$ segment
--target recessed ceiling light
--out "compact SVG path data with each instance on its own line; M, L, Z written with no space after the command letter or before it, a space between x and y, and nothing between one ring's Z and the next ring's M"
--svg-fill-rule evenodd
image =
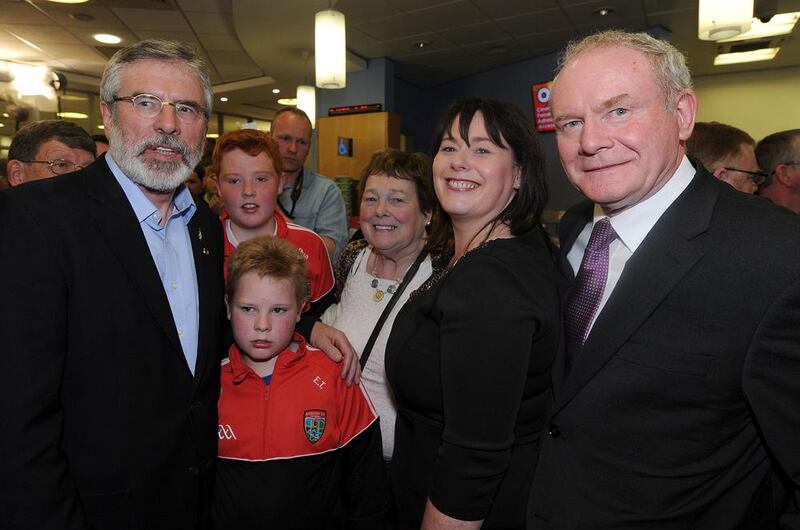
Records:
M10 116L7 112L3 112L2 115L5 118L9 118Z
M714 64L715 66L769 60L773 59L780 49L780 47L775 47L773 48L764 48L750 51L719 54L715 57Z
M84 113L76 112L59 112L61 113L57 113L57 116L61 118L74 119L84 119L88 118L88 115Z
M77 4L86 3L90 0L47 0L53 3L70 4Z
M279 98L277 102L282 105L289 106L296 106L297 102L296 98Z
M227 102L229 100L228 97L224 96L222 96L218 99L222 102Z
M421 41L417 41L413 43L413 47L420 49L427 48L425 47L429 47L432 45L432 41L429 41L423 40Z
M273 88L272 91L273 94L277 94L280 93L280 89L278 88Z
M219 134L217 133L207 133L206 136L208 138L219 138Z
M788 12L774 15L768 22L762 22L757 18L753 18L751 29L732 38L719 41L722 42L731 42L791 34L795 25L800 19L800 12Z
M93 35L93 38L97 41L106 44L119 44L122 40L121 38L115 35L111 34L105 34L101 33Z
M0 123L0 127L4 127L6 126L2 123Z
M97 128L101 130L104 130L104 125L100 124L96 126L98 127Z
M616 8L612 6L606 6L595 9L592 14L599 16L604 17L609 15L615 12Z

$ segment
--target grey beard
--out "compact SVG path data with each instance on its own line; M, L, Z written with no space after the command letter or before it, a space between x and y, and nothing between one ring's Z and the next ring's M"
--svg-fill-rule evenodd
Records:
M192 150L181 140L173 136L160 134L144 139L133 145L126 141L124 133L116 123L108 136L110 149L112 157L128 178L150 190L161 192L172 192L187 179L201 158L203 145L201 141L196 149ZM145 150L156 145L165 145L175 150L181 154L181 161L172 161L146 160L141 157Z

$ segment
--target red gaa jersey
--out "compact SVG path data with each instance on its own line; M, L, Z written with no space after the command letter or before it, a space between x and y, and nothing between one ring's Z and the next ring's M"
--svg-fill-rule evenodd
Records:
M307 345L301 335L294 333L298 351L286 350L279 354L269 385L243 362L238 348L233 344L221 368L222 386L219 400L218 465L212 514L217 528L380 528L388 500L378 420L375 410L361 385L346 386L340 375L340 367L319 350Z
M282 214L276 211L274 217L276 224L276 237L287 240L299 249L307 259L308 275L311 288L310 302L313 303L319 300L332 290L334 285L333 273L328 253L320 236L311 230L292 223L288 223ZM230 239L228 229L228 217L226 213L221 218L223 229L225 248L224 274L227 280L228 268L228 259L237 246Z

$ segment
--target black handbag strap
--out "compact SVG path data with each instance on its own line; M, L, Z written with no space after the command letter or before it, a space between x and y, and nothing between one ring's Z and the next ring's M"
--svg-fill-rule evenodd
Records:
M373 330L362 352L360 359L360 366L363 371L375 342L386 320L405 289L417 272L422 263L428 254L428 249L426 246L419 254L414 262L404 276L402 281L388 302L385 308L377 321Z

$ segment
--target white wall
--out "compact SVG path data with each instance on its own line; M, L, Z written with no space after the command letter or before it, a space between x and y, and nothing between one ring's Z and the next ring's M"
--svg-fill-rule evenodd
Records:
M698 100L698 121L716 121L732 125L746 131L757 141L771 133L783 130L800 128L800 67L789 67L780 69L745 72L695 77L694 82Z

